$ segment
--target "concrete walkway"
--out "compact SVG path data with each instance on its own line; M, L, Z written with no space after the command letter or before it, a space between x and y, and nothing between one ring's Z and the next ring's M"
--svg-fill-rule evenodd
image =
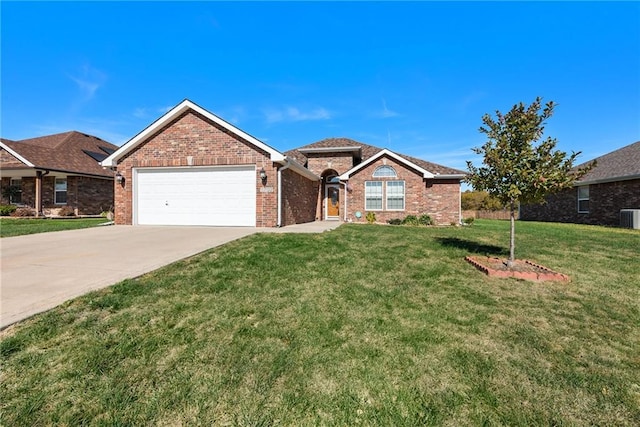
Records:
M231 241L259 232L276 232L317 233L336 228L340 222L315 222L279 228L223 227L160 227L138 226L105 226L86 229L46 233L0 239L1 262L0 311L0 329L37 313L51 309L66 301L91 291L109 286L125 279L137 277L166 265Z

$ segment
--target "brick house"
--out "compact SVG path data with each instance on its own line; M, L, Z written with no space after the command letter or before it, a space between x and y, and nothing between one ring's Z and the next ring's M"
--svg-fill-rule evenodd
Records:
M459 223L461 215L461 205L460 182L464 176L464 172L345 138L330 138L289 151L287 155L293 157L322 179L316 210L316 219L338 219L351 222L363 222L368 211L375 213L377 222L384 222L396 218L402 219L408 215L418 215L428 214L438 224L446 225Z
M116 172L115 195L115 220L117 224L240 226L272 227L322 220L364 221L364 210L375 211L379 220L428 213L441 224L459 223L460 217L460 180L464 177L462 172L346 139L330 139L282 153L186 99L141 132L102 162L103 166L112 168Z
M520 211L520 220L527 220L615 226L620 225L620 211L624 209L640 209L640 141L611 152L595 159L598 164L575 184L573 188L548 197L545 204L537 205L522 205ZM576 167L580 167L592 162L588 161Z
M1 204L11 204L32 208L37 215L56 215L62 207L71 207L76 215L95 215L112 208L114 203L113 183L114 179L112 172L103 168L99 162L115 151L118 147L97 137L74 131L17 141L0 139L0 184L2 197Z

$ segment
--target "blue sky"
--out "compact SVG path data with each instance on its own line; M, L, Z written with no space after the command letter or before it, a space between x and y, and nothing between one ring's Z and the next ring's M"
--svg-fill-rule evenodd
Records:
M636 2L469 2L192 2L1 2L1 137L19 139L73 130L90 133L120 146L186 97L277 149L283 151L329 137L346 137L463 170L466 160L481 161L470 149L485 142L478 130L483 113L506 112L519 101L529 103L539 96L559 104L545 129L563 151L582 151L581 162L640 140L640 3Z

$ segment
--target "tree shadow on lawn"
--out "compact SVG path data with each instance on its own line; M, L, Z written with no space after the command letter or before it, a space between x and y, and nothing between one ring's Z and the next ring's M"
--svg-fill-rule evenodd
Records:
M469 240L449 237L443 237L435 239L443 246L459 248L473 253L487 255L507 255L508 251L504 248L498 246L485 244Z

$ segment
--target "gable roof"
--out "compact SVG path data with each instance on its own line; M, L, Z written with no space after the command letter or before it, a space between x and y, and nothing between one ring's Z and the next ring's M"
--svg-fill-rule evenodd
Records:
M379 158L385 156L385 155L393 158L397 161L404 164L409 167L417 171L422 174L423 178L429 179L434 178L434 174L410 161L394 153L387 149L383 149L367 159L341 175L340 174L340 179L345 180L349 179L350 175L365 167Z
M189 100L185 99L123 145L116 151L100 163L106 167L112 167L116 166L119 160L161 129L175 119L187 111L191 110L201 115L266 152L270 154L270 159L275 162L281 162L285 160L285 156L281 153L263 142L241 130L212 113L206 110Z
M300 164L306 164L308 159L304 152L315 151L319 149L327 149L334 148L339 149L360 147L360 155L361 163L350 170L341 175L341 179L347 179L346 176L350 175L383 155L388 155L423 174L424 178L434 178L443 177L462 178L466 173L462 171L395 152L363 143L347 138L339 137L341 138L329 138L285 152L286 155L295 159Z
M56 171L82 175L108 177L113 177L112 172L104 169L98 162L97 157L107 156L109 151L116 150L118 147L97 137L74 131L16 141L5 139L0 140L0 146L24 164L20 169L29 168Z
M599 157L595 159L597 163L595 167L576 182L576 185L583 185L617 181L635 179L640 178L640 141L639 141ZM588 161L577 166L579 168L588 165L592 161Z

